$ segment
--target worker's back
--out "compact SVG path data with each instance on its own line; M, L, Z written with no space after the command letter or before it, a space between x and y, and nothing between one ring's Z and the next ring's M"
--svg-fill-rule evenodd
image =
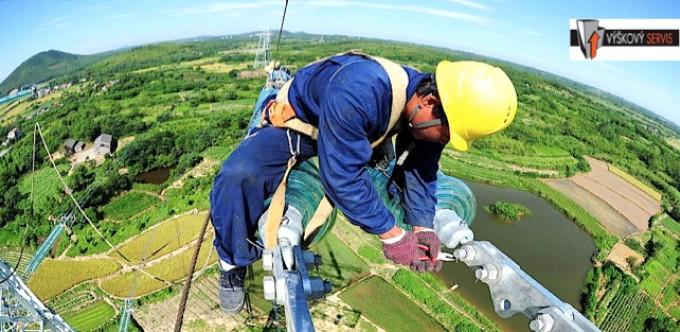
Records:
M330 109L326 103L330 103L340 107L345 112L361 112L360 116L350 116L346 119L358 119L362 121L368 137L374 139L382 135L387 127L390 115L392 97L390 81L386 73L378 63L357 55L339 55L308 65L297 72L289 91L289 101L295 110L298 117L303 121L318 127L322 111Z

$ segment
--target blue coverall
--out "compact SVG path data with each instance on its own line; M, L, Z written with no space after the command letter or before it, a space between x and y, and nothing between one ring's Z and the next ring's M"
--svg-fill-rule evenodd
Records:
M334 205L340 209L351 222L369 233L378 234L388 231L396 224L394 218L382 202L365 169L372 156L371 142L382 136L386 130L390 116L392 95L388 75L378 63L357 55L340 55L305 67L298 71L291 85L288 96L291 105L300 119L319 128L318 141L286 129L271 127L258 128L245 138L223 164L214 184L211 194L212 220L216 233L214 244L221 259L230 265L247 266L261 257L261 249L247 241L255 242L258 219L265 209L265 201L274 191L282 179L290 155L288 134L295 143L300 139L300 153L297 160L304 160L315 155L319 157L320 176L326 193ZM443 144L415 140L408 131L398 132L395 147L397 156L413 142L417 143L402 168L396 168L393 178L402 191L406 223L415 226L432 227L435 207L436 174ZM414 94L417 86L427 75L405 66L409 77L407 100Z

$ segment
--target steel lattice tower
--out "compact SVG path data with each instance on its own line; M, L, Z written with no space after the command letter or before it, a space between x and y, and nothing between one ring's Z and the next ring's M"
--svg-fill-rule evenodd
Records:
M12 269L4 261L0 260L0 280L10 276L7 280L0 284L0 332L29 332L58 331L60 332L73 331L60 316L52 313L15 274L12 274Z
M264 66L268 65L271 59L271 52L270 45L272 33L267 30L256 35L259 36L258 47L256 50L256 54L254 64L254 68L264 67Z

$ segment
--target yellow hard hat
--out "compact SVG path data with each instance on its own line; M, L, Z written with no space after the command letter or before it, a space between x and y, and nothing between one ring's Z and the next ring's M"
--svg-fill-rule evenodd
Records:
M474 140L500 131L507 127L514 119L517 108L517 95L513 84L504 71L499 68L484 63L472 61L460 61L456 62L442 61L437 65L435 76L437 89L448 123L450 134L450 143L454 149L461 151L467 151Z

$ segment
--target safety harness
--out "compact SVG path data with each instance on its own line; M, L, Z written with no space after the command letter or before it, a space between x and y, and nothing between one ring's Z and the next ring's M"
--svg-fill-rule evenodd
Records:
M376 62L385 70L390 81L392 92L392 102L389 123L383 135L370 144L374 148L381 144L391 133L398 123L406 104L406 92L408 84L408 76L405 70L399 65L389 60L369 55L358 51L352 50L337 55L358 55ZM263 113L263 123L276 127L289 129L308 136L315 140L318 138L318 128L297 118L294 110L288 101L288 92L293 79L290 79L281 89L278 93L275 100L269 101ZM278 232L285 208L285 193L290 172L297 162L297 155L291 147L291 157L288 161L286 170L282 180L275 191L272 197L264 227L264 245L267 250L277 245ZM312 235L318 231L332 211L333 206L325 194L304 230L304 241L308 243ZM324 61L329 58L325 58L316 62Z

